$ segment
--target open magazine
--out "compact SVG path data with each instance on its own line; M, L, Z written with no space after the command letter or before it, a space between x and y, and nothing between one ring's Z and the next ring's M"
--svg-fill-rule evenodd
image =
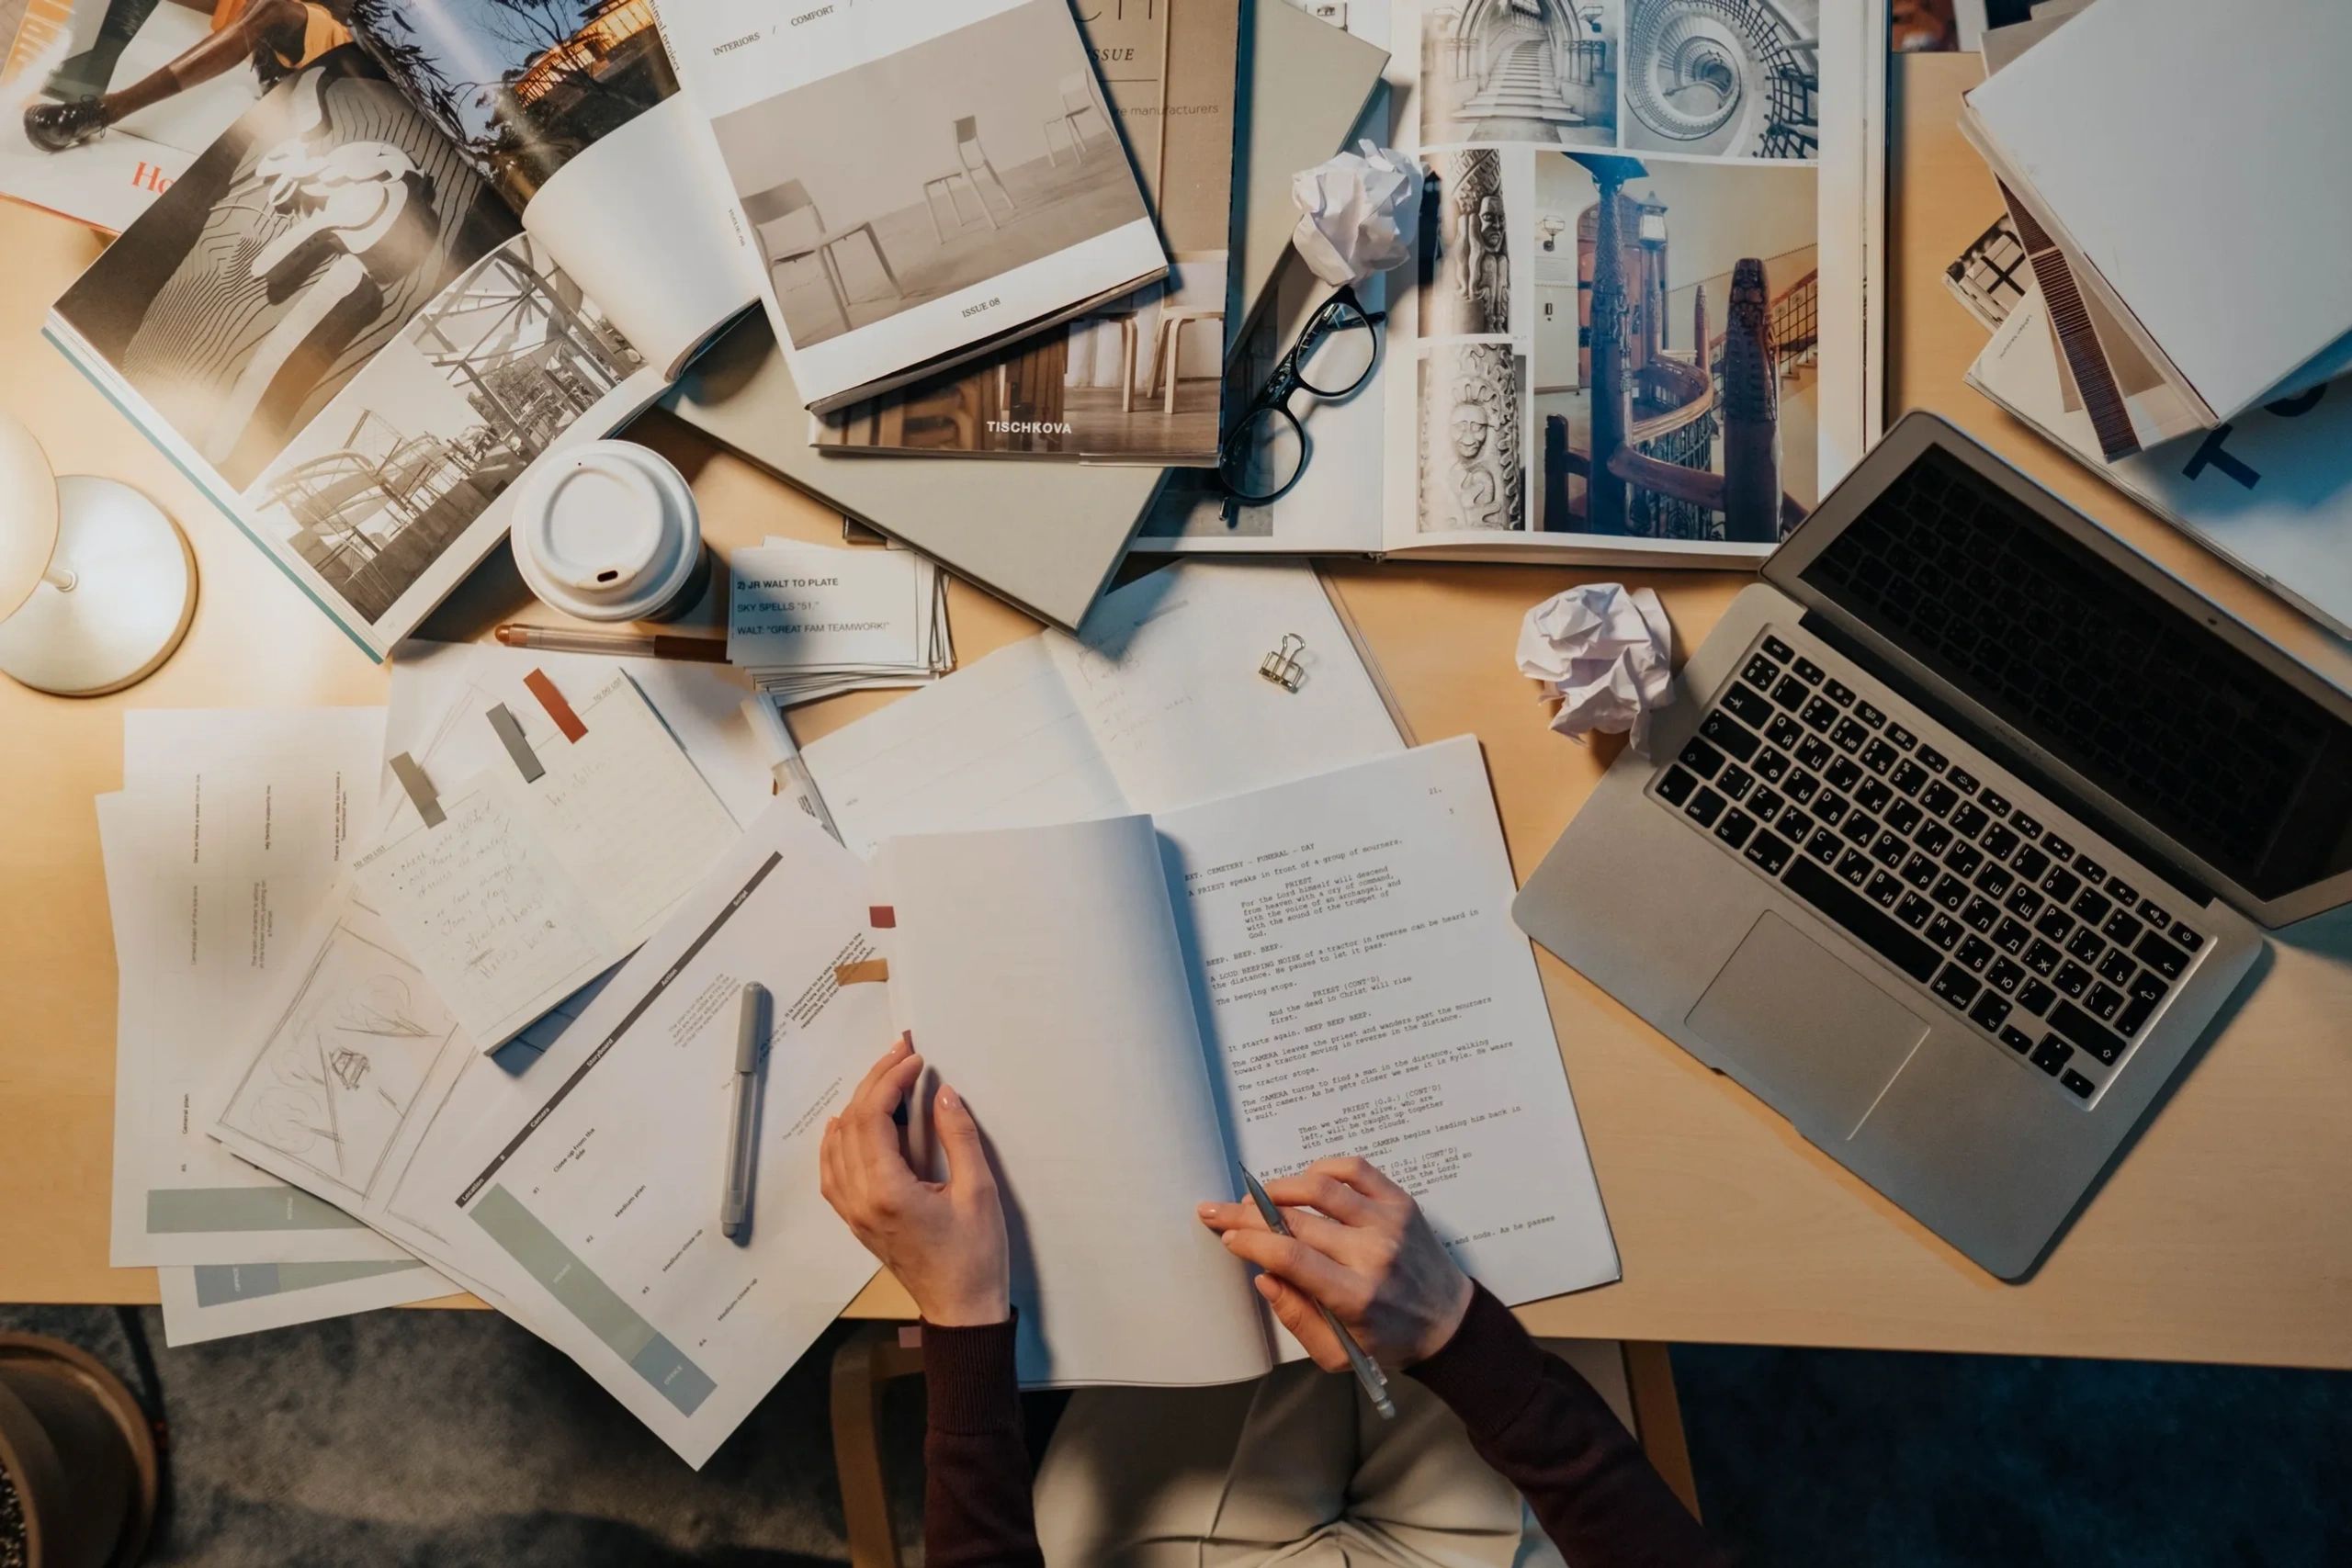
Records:
M710 336L756 298L748 255L727 224L707 134L685 108L646 0L545 0L480 6L454 0L351 0L343 9L355 39L300 64L235 120L59 299L46 332L355 641L381 659L506 535L506 491L533 465L572 444L607 435L649 404Z
M1094 62L1068 0L891 0L890 5L823 5L796 11L731 0L664 5L661 26L724 159L736 220L758 252L761 298L806 406L823 413L921 378L1113 300L1167 276L1168 263L1134 168L1104 107Z
M1415 258L1379 280L1387 314L1374 375L1346 400L1294 399L1312 454L1295 489L1266 506L1231 505L1207 483L1171 479L1136 547L1170 550L1363 552L1412 558L1752 567L1809 511L1879 432L1882 194L1885 7L1809 0L1532 0L1503 6L1399 0L1390 9L1394 141L1425 169ZM1248 397L1291 340L1278 328L1239 348L1229 400ZM1264 322L1298 322L1328 289L1297 274Z

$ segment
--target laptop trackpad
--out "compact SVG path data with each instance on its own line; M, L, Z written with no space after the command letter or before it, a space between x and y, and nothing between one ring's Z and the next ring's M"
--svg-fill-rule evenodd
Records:
M1687 1023L1724 1056L1734 1074L1802 1127L1849 1136L1859 1126L1881 1092L1928 1033L1929 1025L1885 991L1773 911L1765 911L1689 1015Z

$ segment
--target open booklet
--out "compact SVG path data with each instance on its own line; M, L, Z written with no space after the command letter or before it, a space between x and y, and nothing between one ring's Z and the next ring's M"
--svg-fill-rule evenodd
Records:
M723 0L662 6L662 27L724 162L736 221L757 251L760 297L805 405L820 413L884 392L1120 298L1167 275L1168 262L1125 148L1105 107L1092 58L1068 0L894 0L888 6L821 5L795 10Z
M1239 1265L1194 1218L1198 1201L1240 1195L1237 1163L1269 1179L1330 1155L1365 1156L1414 1194L1454 1259L1512 1304L1614 1280L1619 1265L1530 950L1508 916L1513 884L1476 740L1467 736L1264 790L1155 816L890 840L875 859L877 896L891 906L888 980L894 1019L970 1104L989 1141L1012 1226L1021 1378L1029 1385L1210 1383L1254 1378L1298 1348L1280 1337ZM922 1094L913 1123L918 1150L929 1143Z
M723 179L704 129L686 107L643 0L562 0L523 7L349 0L350 42L308 59L235 120L60 299L46 332L356 642L381 659L505 536L505 491L548 452L609 434L651 401L711 335L756 299L756 272L721 209Z

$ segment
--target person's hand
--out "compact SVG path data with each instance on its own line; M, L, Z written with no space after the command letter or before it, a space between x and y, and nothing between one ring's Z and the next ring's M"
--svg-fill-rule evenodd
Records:
M820 1146L821 1192L856 1236L907 1288L924 1321L939 1327L1000 1324L1010 1316L1007 1230L999 1193L978 1128L959 1094L943 1083L933 1094L932 1122L948 1164L946 1182L921 1180L909 1163L896 1115L924 1067L904 1034L870 1069L842 1112L828 1120Z
M1261 1269L1254 1283L1279 1320L1319 1366L1336 1371L1349 1365L1344 1350L1315 1307L1327 1306L1374 1359L1393 1371L1424 1360L1445 1346L1459 1327L1472 1298L1472 1282L1440 1244L1412 1197L1365 1159L1342 1157L1318 1160L1299 1174L1265 1184L1294 1235L1286 1239L1270 1232L1253 1202L1206 1202L1198 1209L1202 1221L1220 1235L1227 1249Z

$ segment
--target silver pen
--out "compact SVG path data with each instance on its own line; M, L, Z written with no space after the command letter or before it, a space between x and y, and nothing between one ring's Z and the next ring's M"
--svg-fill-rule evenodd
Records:
M1317 1309L1340 1344L1358 1380L1379 1415L1385 1419L1395 1419L1396 1412L1384 1371L1328 1308L1317 1302ZM1238 1167L1251 1198L1271 1232L1286 1237L1292 1235L1278 1208L1259 1180L1246 1167Z
M756 1160L756 1144L752 1135L756 1110L764 987L754 982L741 987L726 1179L720 1219L723 1235L738 1240L748 1232Z

